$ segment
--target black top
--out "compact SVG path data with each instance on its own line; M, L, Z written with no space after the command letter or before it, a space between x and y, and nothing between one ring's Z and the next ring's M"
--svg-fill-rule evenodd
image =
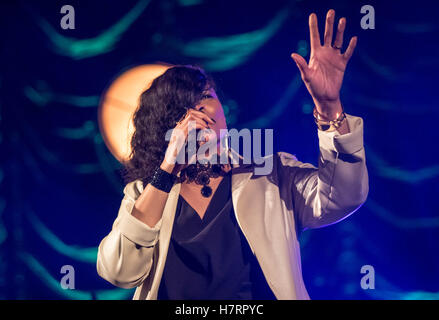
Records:
M183 197L179 196L167 257L158 293L158 300L169 299L173 300L190 299L203 299L214 300L218 299L277 300L268 285L256 258L253 254L236 220L231 197L231 175L229 171L224 177L213 196L205 214L202 219L192 207L185 201Z

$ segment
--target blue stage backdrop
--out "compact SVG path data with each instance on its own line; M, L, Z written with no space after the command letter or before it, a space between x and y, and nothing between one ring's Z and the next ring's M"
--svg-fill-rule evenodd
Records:
M363 118L365 147L370 183L369 195L365 204L346 220L326 228L305 231L300 237L304 277L311 299L439 299L439 168L438 141L439 7L432 1L290 1L126 0L122 1L2 1L0 12L1 167L0 172L0 299L130 299L134 291L114 287L99 277L96 271L96 256L98 243L110 230L122 200L123 183L119 173L121 166L106 147L98 123L98 107L102 94L116 77L129 68L159 61L174 64L199 64L217 80L230 128L274 128L275 151L285 151L296 155L299 160L317 165L318 153L317 129L313 121L311 99L290 56L293 51L309 57L308 14L317 12L321 36L323 32L323 18L329 8L335 9L337 17L347 16L347 33L344 41L357 34L358 45L348 66L342 90L342 100L346 112ZM61 7L68 4L75 8L75 29L61 29ZM75 272L75 290L64 290L60 285L64 265L71 265ZM362 5L371 5L375 10L375 29L362 29ZM375 289L361 288L362 266L372 266L375 273Z

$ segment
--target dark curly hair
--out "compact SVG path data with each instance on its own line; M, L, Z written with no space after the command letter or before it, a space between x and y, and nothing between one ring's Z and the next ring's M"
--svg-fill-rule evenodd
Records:
M169 142L165 140L166 131L175 127L177 121L184 115L188 108L194 108L202 98L203 92L207 89L212 88L216 89L216 85L211 76L207 75L201 67L193 65L176 65L168 69L160 76L153 81L149 89L145 90L140 97L139 106L135 112L133 120L135 131L131 140L131 153L128 161L124 163L122 174L125 184L141 178L144 186L149 182L155 170L162 162Z

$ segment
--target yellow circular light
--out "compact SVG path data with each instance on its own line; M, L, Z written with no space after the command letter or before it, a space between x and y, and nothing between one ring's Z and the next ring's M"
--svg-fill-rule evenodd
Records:
M156 63L158 64L139 65L124 72L113 81L102 96L98 112L98 119L100 131L104 141L109 150L118 161L123 162L127 161L131 152L130 140L134 132L133 115L139 104L139 98L142 92L149 88L153 80L165 72L171 65L164 63Z

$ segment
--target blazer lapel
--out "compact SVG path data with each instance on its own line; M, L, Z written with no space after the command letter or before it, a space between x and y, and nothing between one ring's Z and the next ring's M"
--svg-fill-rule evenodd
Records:
M162 219L162 224L159 235L159 257L156 270L157 274L154 276L154 280L152 284L151 292L153 292L155 296L151 299L157 299L158 289L161 280L168 251L175 215L176 209L180 192L181 184L177 182L172 188L170 192L163 212Z

